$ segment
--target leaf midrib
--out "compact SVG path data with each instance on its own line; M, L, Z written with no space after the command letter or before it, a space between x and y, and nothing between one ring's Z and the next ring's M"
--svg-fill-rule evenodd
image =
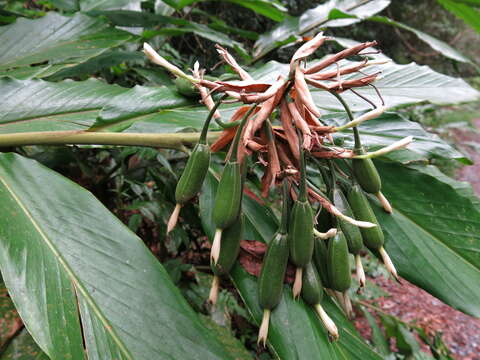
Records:
M117 345L122 353L130 360L134 360L133 356L130 353L113 329L112 325L109 322L103 315L98 307L90 296L88 292L78 279L76 277L73 271L60 254L54 245L47 236L20 199L15 192L9 185L4 178L0 176L0 181L11 195L21 209L42 238L57 260L64 269L70 279L75 287L84 297L87 303L92 309L94 314L98 317L104 328L111 336L113 340Z

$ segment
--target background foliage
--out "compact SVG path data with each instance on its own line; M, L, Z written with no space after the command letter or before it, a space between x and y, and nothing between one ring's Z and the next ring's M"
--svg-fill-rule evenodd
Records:
M289 68L284 64L298 47L298 40L320 30L335 38L314 55L319 58L358 41L378 39L383 53L368 55L375 59L393 59L389 64L371 68L384 72L377 84L390 110L384 115L361 126L362 138L371 151L411 134L416 140L409 148L376 161L384 182L384 192L395 208L393 217L377 212L387 237L387 248L402 276L458 310L480 318L480 203L468 186L440 172L471 163L470 158L414 120L436 119L443 106L478 101L478 45L478 5L477 0L446 1L333 0L318 2L251 0L210 1L178 0L104 0L44 0L40 1L0 1L0 209L0 267L2 274L0 359L84 359L228 358L335 359L426 358L411 331L419 333L435 358L450 358L442 343L393 317L381 316L382 331L365 307L360 307L372 326L373 339L370 347L332 301L324 304L340 328L341 341L331 344L313 312L300 301L293 301L289 288L285 285L283 300L273 314L268 352L255 349L256 331L262 315L257 303L256 279L237 263L216 307L205 304L211 279L208 263L208 238L212 238L211 208L223 153L214 158L212 168L198 200L182 209L181 226L165 237L166 222L174 205L173 190L187 158L182 152L144 147L86 146L40 146L31 138L27 146L12 146L11 139L30 132L92 131L153 134L198 131L208 112L195 100L178 94L168 73L148 63L139 49L146 40L163 56L186 71L197 60L214 76L233 76L230 68L218 63L213 44L227 46L257 79L271 80ZM243 206L247 220L246 240L268 242L277 227L277 204L258 201L258 165L252 164L247 180L252 196L245 196ZM329 124L343 124L347 118L335 98L317 90L313 96ZM367 102L345 95L354 112L368 110ZM478 104L455 107L458 115L478 112ZM236 109L234 104L221 110L226 119ZM353 142L348 132L341 139L348 148ZM392 354L388 341L394 338L398 349ZM373 89L361 89L363 96L374 97ZM359 305L369 294L355 298Z

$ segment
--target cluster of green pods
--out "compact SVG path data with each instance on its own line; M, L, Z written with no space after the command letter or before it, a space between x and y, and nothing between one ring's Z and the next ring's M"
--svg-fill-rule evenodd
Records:
M347 316L351 315L352 309L348 291L352 285L350 254L354 257L357 277L360 287L365 286L365 276L360 255L368 249L381 258L389 271L397 278L395 269L384 248L384 236L366 194L376 195L386 211L391 212L391 208L381 191L381 181L372 159L353 159L348 166L351 174L349 182L336 180L331 160L325 160L323 165L328 165L330 180L326 181L325 170L321 171L330 207L322 206L315 215L308 192L309 187L306 168L306 155L300 145L299 177L285 175L283 181L282 214L279 228L268 244L258 281L258 301L263 313L258 342L265 345L267 341L270 316L281 300L285 287L284 283L288 262L295 267L295 277L292 290L294 299L302 298L304 302L312 307L327 330L332 340L338 339L339 332L335 324L322 307L321 303L326 293L334 298ZM236 131L227 160L220 178L214 203L212 216L215 229L210 258L213 279L209 299L212 304L216 304L221 277L228 275L239 255L240 243L244 236L245 221L242 212L242 200L245 172L237 153L241 134L246 122L254 108L254 105L244 116ZM221 102L217 102L206 121L199 142L194 148L176 188L175 197L177 204L168 225L168 231L172 230L176 223L181 206L197 195L200 190L209 167L210 159L210 149L206 142L206 132L213 114ZM356 131L356 144L354 152L361 155L364 151Z

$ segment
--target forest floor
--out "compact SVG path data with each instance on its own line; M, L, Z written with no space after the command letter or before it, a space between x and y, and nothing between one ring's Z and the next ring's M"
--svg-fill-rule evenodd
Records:
M443 303L423 290L403 280L403 286L382 277L371 280L389 294L372 301L386 313L397 317L401 320L408 323L414 322L428 333L439 332L443 334L442 339L452 352L455 359L462 360L480 360L480 320L464 314ZM450 134L457 147L469 157L475 164L460 168L456 174L457 179L470 182L476 194L480 197L480 118L471 120L475 129L461 128L450 128ZM371 330L365 318L360 316L355 322L357 328L368 340L371 336Z

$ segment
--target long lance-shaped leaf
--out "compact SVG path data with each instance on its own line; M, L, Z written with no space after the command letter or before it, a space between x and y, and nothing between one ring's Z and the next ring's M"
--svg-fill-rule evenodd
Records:
M390 4L390 0L330 0L313 8L308 10L299 17L288 17L269 31L261 35L254 46L254 55L255 59L260 58L272 50L278 47L295 41L302 35L316 28L323 27L336 27L347 26L361 21L365 18L376 14L384 9Z
M20 78L45 77L53 74L62 69L68 68L85 62L91 58L99 55L111 48L116 47L132 39L133 35L110 26L107 21L99 18L95 19L79 13L72 17L67 17L51 12L39 19L32 20L19 18L15 23L0 28L0 76L10 76ZM44 62L49 62L45 65L31 66Z
M382 95L388 108L426 101L437 104L448 104L480 100L480 93L461 79L448 76L438 73L426 66L421 66L414 63L403 65L392 63L369 66L366 71L371 74L381 71L382 77L373 83ZM257 81L272 82L280 75L288 74L289 69L288 65L272 61L250 73ZM312 89L313 98L318 107L335 110L341 110L342 108L339 102L327 91ZM347 90L342 96L353 111L361 111L371 109L371 105ZM372 87L367 86L360 88L354 90L380 105L377 93ZM343 75L341 79L348 80L359 76L354 74ZM351 61L343 60L339 62L340 67L351 65ZM334 64L323 71L331 71L337 69Z
M340 339L338 343L329 343L327 334L314 310L306 305L302 300L294 301L292 297L290 286L285 286L283 296L279 305L272 311L268 342L269 349L282 360L299 359L320 359L324 360L335 359L382 359L379 355L369 348L340 310L330 300L325 300L322 305L338 326L340 331ZM250 197L244 195L242 207L246 220L246 228L245 239L265 242L271 239L278 226L277 222L270 209L262 206ZM248 274L238 263L232 271L232 279L246 306L256 323L260 325L263 311L258 304L257 290L258 292L257 278ZM200 196L200 213L203 227L208 236L212 239L215 229L212 219L212 207L218 182L213 174L208 174Z
M230 359L229 355L201 323L173 283L162 266L138 238L87 191L56 173L33 161L14 154L1 154L0 162L0 268L10 294L27 328L41 348L54 360L84 359L84 343L88 359L127 359L131 360L172 359Z
M450 305L472 316L480 317L480 230L480 212L477 201L472 194L466 192L463 184L448 178L432 166L403 167L397 164L377 162L378 168L382 178L382 190L394 208L393 215L386 215L378 205L372 204L386 237L386 247L401 276L414 283Z

